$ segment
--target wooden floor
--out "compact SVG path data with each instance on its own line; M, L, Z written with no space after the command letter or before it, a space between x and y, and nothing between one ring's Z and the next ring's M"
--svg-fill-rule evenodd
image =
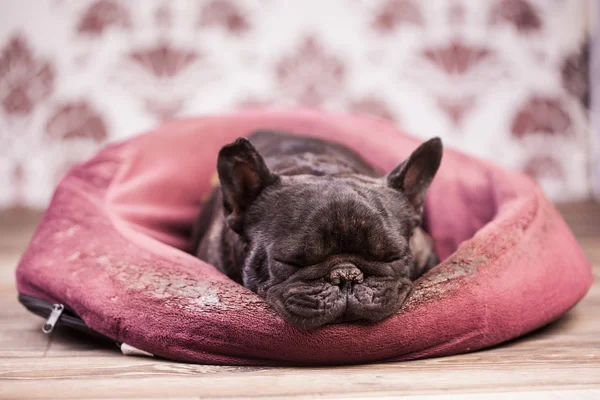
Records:
M592 203L561 206L562 211L594 266L596 282L585 299L564 317L552 325L518 340L487 350L465 355L401 363L331 368L247 368L188 365L149 358L124 356L112 345L102 345L65 329L57 329L50 338L41 332L42 320L26 311L18 304L14 281L14 268L21 252L26 245L38 216L22 212L0 213L0 399L71 398L246 398L338 398L344 395L359 398L377 398L404 395L420 399L450 399L458 396L470 399L512 399L516 396L529 399L600 399L600 283L596 280L600 274L600 206Z

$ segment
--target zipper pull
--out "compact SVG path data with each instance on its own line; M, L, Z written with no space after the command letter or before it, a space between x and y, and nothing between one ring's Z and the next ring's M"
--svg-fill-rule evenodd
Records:
M48 318L42 328L42 331L46 334L50 334L53 330L62 313L64 310L64 305L62 304L54 304L53 310L51 312Z

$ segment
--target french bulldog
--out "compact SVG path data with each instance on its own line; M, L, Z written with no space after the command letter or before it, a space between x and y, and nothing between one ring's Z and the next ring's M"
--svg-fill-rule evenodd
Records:
M340 144L315 138L270 131L260 131L222 147L218 155L217 170L220 185L215 189L201 212L194 230L193 247L196 256L213 265L233 280L256 292L287 321L298 328L311 329L327 324L355 321L379 321L399 311L412 291L412 281L438 263L431 239L422 227L424 197L441 163L443 148L440 138L434 138L421 144L408 158L386 174L375 169L356 153Z

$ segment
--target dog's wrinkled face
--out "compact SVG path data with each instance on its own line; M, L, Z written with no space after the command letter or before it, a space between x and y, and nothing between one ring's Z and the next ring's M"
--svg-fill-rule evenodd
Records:
M248 248L243 273L244 285L262 296L290 323L303 328L312 328L335 322L363 320L378 321L398 311L412 290L413 260L409 244L414 229L420 224L424 195L439 166L441 158L441 143L436 139L425 143L388 175L378 179L359 175L346 175L342 177L304 175L278 176L269 171L261 156L247 140L240 139L220 152L218 166L227 223L239 235Z

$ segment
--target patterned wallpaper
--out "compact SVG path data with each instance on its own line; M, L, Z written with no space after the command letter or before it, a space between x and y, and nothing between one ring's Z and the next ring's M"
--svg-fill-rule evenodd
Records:
M596 1L592 2L594 6L591 11L595 23L592 29L591 55L590 66L591 74L590 78L591 104L592 108L591 117L592 130L591 163L592 187L594 198L600 200L600 22L600 2Z
M282 107L298 105L371 114L394 121L400 128L424 138L440 134L448 145L535 176L554 200L578 199L590 194L589 99L586 1L561 0L303 0L213 0L197 1L175 0L0 0L0 206L45 207L56 183L69 166L93 154L103 143L137 134L168 118L234 110L249 106L267 104ZM377 132L364 132L376 138Z

